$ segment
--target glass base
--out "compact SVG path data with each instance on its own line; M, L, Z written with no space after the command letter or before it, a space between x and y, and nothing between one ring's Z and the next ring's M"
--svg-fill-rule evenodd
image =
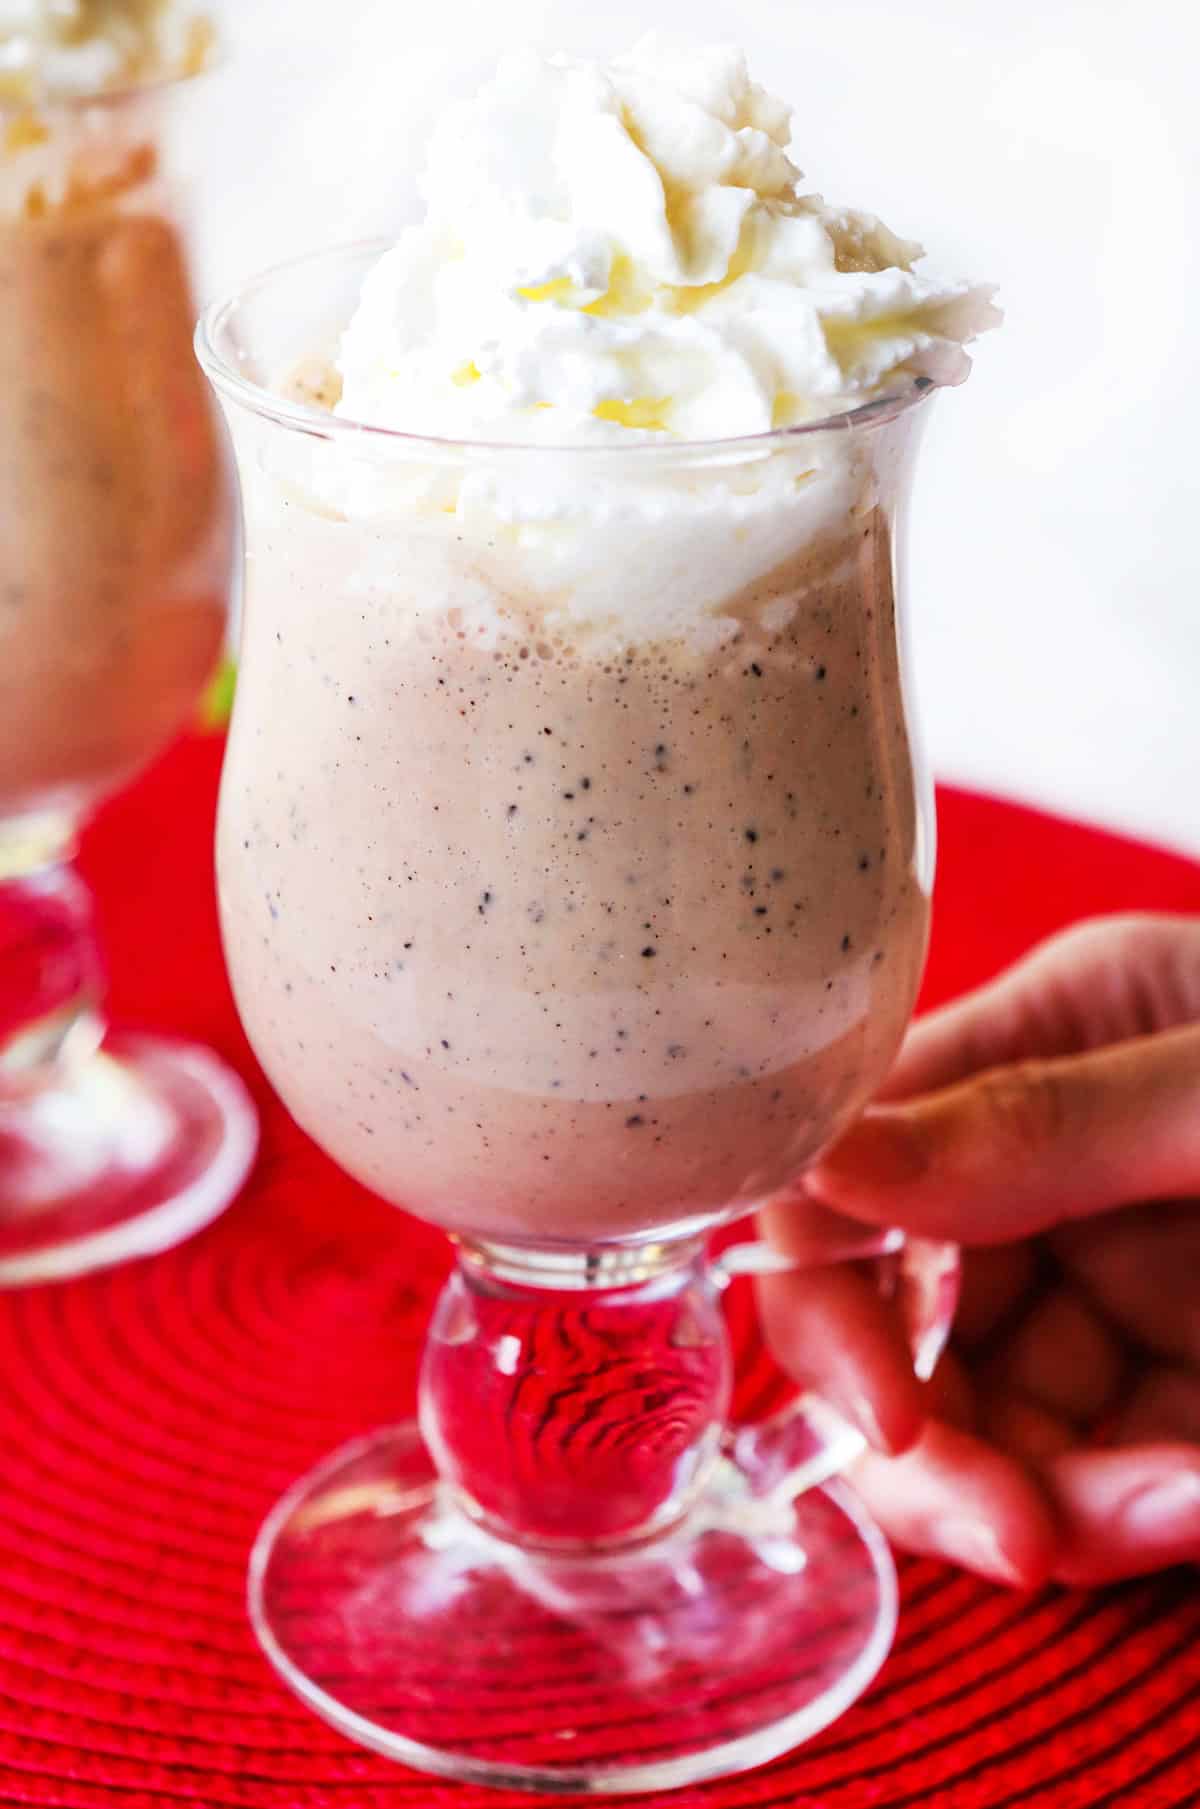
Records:
M0 1097L0 1287L62 1279L170 1248L217 1217L239 1192L257 1153L258 1125L255 1108L241 1080L206 1049L148 1035L109 1033L99 1054L57 1064Z
M640 1546L580 1556L526 1550L496 1538L468 1516L439 1481L414 1423L359 1439L320 1465L283 1497L258 1536L251 1563L248 1606L256 1634L281 1677L312 1709L353 1740L410 1766L460 1781L570 1795L662 1791L759 1766L824 1729L865 1690L890 1649L896 1622L896 1576L887 1543L853 1496L837 1483L802 1495L758 1495L732 1460L721 1460L705 1492L677 1527Z

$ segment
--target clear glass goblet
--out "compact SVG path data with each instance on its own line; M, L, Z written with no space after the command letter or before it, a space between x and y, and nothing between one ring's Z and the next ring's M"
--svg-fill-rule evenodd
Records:
M100 799L129 779L188 720L221 654L232 574L235 496L217 413L194 359L182 192L169 156L182 80L100 97L23 105L0 101L0 757L0 1286L63 1277L169 1246L214 1217L238 1192L257 1147L256 1117L242 1083L207 1051L167 1038L108 1032L101 1011L104 983L89 894L70 864L78 828Z
M248 565L241 671L218 817L219 898L230 970L249 1037L293 1114L353 1175L455 1238L459 1258L428 1332L417 1422L370 1433L297 1484L264 1525L251 1562L250 1614L271 1662L314 1709L361 1743L445 1776L570 1793L664 1789L760 1763L823 1726L865 1687L890 1646L895 1576L883 1541L835 1475L861 1444L826 1403L807 1395L766 1424L730 1426L730 1353L718 1295L731 1274L779 1267L783 1259L753 1243L708 1256L706 1234L791 1187L882 1081L912 1011L926 945L933 852L932 790L911 744L897 622L897 535L929 384L915 379L852 415L740 442L563 449L449 443L358 426L312 404L337 390L325 359L380 246L309 257L264 277L201 321L197 349L230 419L242 480ZM928 1374L954 1310L955 1252L841 1228L811 1259L870 1261L906 1316L917 1367Z

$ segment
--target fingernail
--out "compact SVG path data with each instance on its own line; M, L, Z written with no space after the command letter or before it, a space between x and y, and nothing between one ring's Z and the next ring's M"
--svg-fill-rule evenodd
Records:
M871 1401L859 1390L834 1386L827 1389L826 1396L832 1406L860 1432L872 1449L883 1455L894 1456L899 1454L899 1448L887 1437Z
M995 1580L1019 1587L1025 1586L1025 1577L1003 1550L994 1530L988 1523L964 1517L939 1520L931 1524L928 1531L928 1543L936 1553Z
M854 1189L902 1186L919 1179L928 1169L927 1150L909 1114L893 1110L874 1110L862 1116L805 1176L806 1185L820 1193L827 1189L836 1196Z
M1153 1543L1174 1543L1190 1537L1200 1539L1200 1475L1193 1472L1182 1472L1136 1491L1121 1509L1122 1523L1128 1531Z

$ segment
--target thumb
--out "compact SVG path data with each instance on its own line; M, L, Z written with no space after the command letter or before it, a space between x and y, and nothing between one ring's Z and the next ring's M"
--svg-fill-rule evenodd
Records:
M923 1235L972 1244L1006 1243L1112 1207L1200 1192L1200 1026L1189 1026L1081 1055L995 1068L922 1098L870 1110L804 1176L804 1190L822 1202L868 1220Z

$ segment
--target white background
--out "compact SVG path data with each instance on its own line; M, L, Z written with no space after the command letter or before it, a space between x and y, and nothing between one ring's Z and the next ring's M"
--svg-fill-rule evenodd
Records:
M1029 799L1200 853L1200 480L1191 416L1200 410L1200 112L1192 0L944 0L644 0L642 5L469 0L240 0L225 9L233 50L230 66L192 99L206 160L199 281L207 296L290 252L393 227L408 197L431 111L511 42L611 54L649 27L745 44L754 74L797 107L795 154L812 188L877 212L900 233L920 238L946 273L998 281L1008 323L980 344L970 385L941 399L924 456L912 531L912 617L925 735L939 775Z

